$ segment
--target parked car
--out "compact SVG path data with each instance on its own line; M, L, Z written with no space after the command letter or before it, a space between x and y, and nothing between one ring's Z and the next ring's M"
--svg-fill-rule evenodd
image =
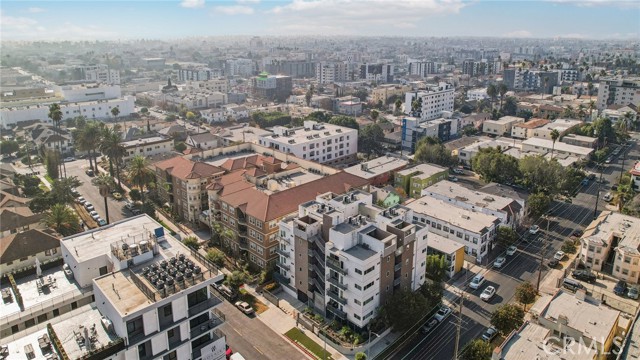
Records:
M625 281L621 280L619 280L616 284L614 288L614 292L615 294L620 296L624 295L627 291L627 285Z
M582 235L585 233L582 230L578 229L577 229L573 231L572 236L579 238L583 236Z
M94 206L91 203L87 202L84 205L85 209L90 212L95 210Z
M450 308L447 306L441 306L437 313L434 316L434 318L440 322L441 322L449 316L452 312L451 308Z
M639 291L637 287L631 287L628 289L627 296L630 298L636 300L640 297Z
M469 285L473 290L477 289L484 283L485 279L483 275L479 274L472 279Z
M554 259L559 260L557 261L562 261L564 259L565 255L566 254L562 251L557 251L554 255Z
M605 194L602 199L605 201L609 202L613 199L613 195L609 192Z
M608 157L605 161L606 164L610 164L612 161L613 160L612 157Z
M133 210L135 208L134 204L128 201L127 201L124 206L125 208L129 210Z
M589 184L589 178L586 178L582 180L581 183L582 186L588 186Z
M502 267L506 262L506 258L504 257L498 257L495 261L493 265L494 268L498 268L498 269Z
M449 175L448 180L454 182L458 182L458 178L454 176L450 176Z
M529 229L529 233L532 234L537 234L540 230L539 226L537 225L532 225Z
M71 191L72 195L76 197L80 196L80 195L76 188L72 188Z
M77 160L73 157L66 157L65 159L64 157L64 162L69 162Z
M587 271L583 270L576 270L572 272L572 277L578 280L585 281L589 283L595 283L596 281L596 276L593 274Z
M97 222L99 226L103 226L107 225L107 221L105 219L99 218L98 218Z
M135 209L135 208L131 210L132 214L135 215L140 215L141 213L142 212L138 209Z
M97 221L100 217L98 213L94 210L95 211L90 211L90 213L89 213L92 218Z
M611 189L611 190L616 191L617 191L618 187L618 184L616 184L612 186Z
M547 265L551 268L554 268L559 265L559 261L554 258L550 260L549 261Z
M84 205L86 202L86 200L82 197L78 197L76 200L79 204Z
M243 301L239 301L235 303L235 306L243 312L244 314L249 315L253 315L254 313L254 311L252 307L246 302Z
M512 245L513 246L509 246L506 251L506 255L511 256L515 254L517 250L517 247Z
M495 295L496 291L495 287L491 286L487 286L489 287L486 287L480 296L480 299L487 302Z
M482 335L482 339L488 342L489 342L495 338L498 332L496 328L492 326L485 330L485 331Z
M85 171L86 175L87 175L91 177L93 177L95 175L93 170L89 169L88 169Z
M434 330L437 326L439 323L438 319L432 318L421 328L421 332L424 334L427 334Z
M452 172L459 175L463 175L464 174L464 170L459 168L453 168Z

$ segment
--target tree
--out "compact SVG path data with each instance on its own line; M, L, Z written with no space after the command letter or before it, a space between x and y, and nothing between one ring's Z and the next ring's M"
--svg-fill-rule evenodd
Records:
M515 293L516 300L522 304L523 304L523 311L526 311L526 305L531 304L535 301L538 292L534 286L529 282L527 281L522 283L516 288Z
M506 84L502 83L500 83L497 89L500 97L500 109L502 109L503 101L505 96L508 91Z
M196 117L195 113L194 113L190 111L186 112L186 119L191 122L192 121L193 121Z
M498 91L495 85L494 84L490 84L487 88L486 92L489 97L491 101L492 108L493 110L493 105L496 99L497 99Z
M375 109L371 111L370 115L373 121L376 122L379 116L379 112Z
M507 97L503 107L502 111L505 116L513 116L515 115L517 111L517 107L518 103L516 98L512 96L508 96L510 97Z
M106 217L105 219L108 225L110 223L108 210L107 199L108 196L111 191L111 189L115 188L115 184L113 178L107 174L103 173L92 179L92 184L98 187L101 195L103 196L105 210L106 212Z
M129 197L134 201L140 201L142 198L140 190L136 189L131 189L129 192Z
M54 229L59 233L64 236L72 235L78 232L80 227L79 224L80 220L71 208L64 204L54 204L46 214L42 221L47 226Z
M355 354L355 360L367 360L367 356L366 354L362 352L359 352Z
M462 128L462 133L466 136L473 136L478 134L479 132L479 131L476 127L471 124Z
M176 151L183 153L187 148L186 144L183 142L178 142L174 147Z
M430 279L435 282L441 282L445 280L446 274L447 268L448 268L446 259L444 256L434 255L428 255L426 259L426 277Z
M365 102L367 99L368 95L369 95L367 90L363 88L359 88L361 89L356 90L354 94L354 96L359 98L361 100L359 101Z
M530 195L528 199L528 205L530 212L530 216L533 220L538 218L547 212L551 203L551 197L543 192L537 192Z
M145 187L154 180L154 173L149 169L148 165L148 161L144 156L136 155L131 159L127 168L129 180L131 181L133 185L137 186L140 191L143 192Z
M492 346L487 342L481 339L475 339L470 342L464 347L460 356L459 355L459 360L486 360L490 359L493 351Z
M594 100L590 100L588 105L589 115L589 121L593 120L592 119L592 116L593 110L597 109L596 108L596 102ZM591 86L593 86L592 83Z
M380 155L385 152L381 143L384 138L384 133L381 127L377 124L368 124L361 129L358 134L358 149L362 152L368 154L373 154Z
M491 324L503 335L507 335L512 331L520 328L524 322L524 310L516 305L510 304L506 304L499 307L493 312L491 320Z
M525 109L523 109L518 111L516 116L520 117L525 119L525 122L532 118L533 117L533 113L531 110Z
M140 109L140 113L143 115L147 115L149 112L148 108L147 107L143 107Z
M4 140L0 142L0 153L3 154L9 154L18 151L20 147L17 141L11 140Z
M354 129L359 130L359 125L353 117L346 116L342 115L337 115L339 116L334 116L327 122L330 124L347 127L350 128Z
M212 233L210 241L210 245L221 245L222 243L221 239L227 238L227 239L232 237L233 236L233 232L218 222L214 222L212 226Z
M501 149L497 148L482 148L472 160L472 164L474 171L480 175L485 181L492 182L504 183L508 182L512 183L520 176L518 160L512 156L502 153Z
M189 236L185 238L184 237L183 242L186 246L195 250L199 249L200 245L197 238L194 236Z
M140 209L142 213L146 214L152 218L156 219L155 207L153 203L150 199L145 199Z
M235 270L225 278L224 283L227 286L235 293L237 293L240 287L245 284L248 280L248 275L245 271Z
M457 158L451 155L451 151L447 150L445 146L439 143L435 144L428 141L429 137L423 137L418 141L414 155L414 161L421 163L433 163L441 166L448 167L456 165L458 163Z
M49 106L49 111L48 116L52 121L54 125L55 132L59 134L60 128L60 124L63 115L59 104L53 104ZM61 145L59 139L55 145L55 157L58 159L56 164L59 168L58 172L59 176L63 171L61 159Z
M566 253L568 254L572 254L576 253L577 250L575 241L572 239L568 239L564 241L562 247L561 245L561 250Z
M398 115L400 113L400 109L402 105L402 100L398 98L395 102L394 105L394 115Z
M625 173L622 178L615 193L616 195L616 200L618 203L618 208L620 212L622 212L626 203L630 200L634 198L635 194L633 188L633 184L631 180L631 177L629 173Z
M553 159L553 154L556 140L560 137L560 134L558 130L557 129L553 129L550 134L550 136L552 140L551 159Z
M305 95L305 99L307 107L308 106L310 106L311 100L313 96L314 90L314 86L315 85L311 84Z
M380 308L379 313L381 317L387 323L391 325L395 331L401 332L406 330L412 326L428 312L430 308L427 299L420 293L403 289L395 292L384 305Z
M119 187L121 183L120 174L120 166L123 158L126 154L126 150L121 143L122 136L118 126L111 128L104 128L102 135L102 139L99 145L99 148L102 153L106 155L109 160L110 175L117 177ZM114 170L114 164L115 166L115 173Z
M120 112L119 108L117 107L115 107L111 109L111 113L116 121L117 124L117 118Z
M55 203L65 204L69 204L73 202L75 198L72 191L74 188L78 187L82 184L77 177L73 176L71 177L54 180L51 189L50 194Z
M518 239L518 235L512 228L504 226L499 226L496 236L496 243L506 248L516 243Z
M103 134L101 129L97 122L92 121L85 125L82 129L79 129L75 134L74 132L74 137L80 149L88 152L88 157L91 169L97 172L97 163L95 163L97 158L96 150L100 145L103 140L102 136Z
M219 267L222 267L224 263L224 254L220 250L213 248L212 248L207 251L206 258L214 264Z
M51 179L55 179L59 178L60 174L59 170L60 159L59 155L56 151L47 150L45 153L44 160L47 174Z
M555 195L559 192L562 179L564 175L564 168L556 161L551 161L539 155L526 156L519 160L518 165L521 176L521 181L523 185L533 192L541 191L551 195Z

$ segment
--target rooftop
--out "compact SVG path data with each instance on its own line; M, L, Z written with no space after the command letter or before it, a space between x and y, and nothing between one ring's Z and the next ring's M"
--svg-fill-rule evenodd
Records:
M561 141L568 138L570 139L574 139L579 141L595 143L597 140L597 138L573 134L566 134L562 139Z
M514 127L526 128L527 129L532 129L540 127L550 123L550 121L545 119L533 118L528 121L524 123L515 124Z
M500 352L499 358L505 360L584 360L584 353L579 353L576 351L563 351L561 347L547 342L547 338L551 335L551 331L535 323L526 322L519 330L515 331L506 339L504 343L495 349L493 353ZM546 351L544 344L547 344Z
M359 260L363 261L368 259L378 254L376 252L370 249L364 247L360 245L356 245L347 250L342 252L343 253L351 256Z
M126 148L130 148L140 146L144 146L148 144L150 144L167 141L173 141L172 139L168 137L158 136L155 136L151 137L141 138L139 139L121 142L121 145Z
M582 238L596 244L609 244L612 238L615 236L620 238L618 248L630 254L640 254L639 248L640 246L640 219L630 216L621 214L617 212L603 211L600 216L589 224L585 230Z
M446 202L426 196L425 196L404 205L416 213L425 215L448 223L454 226L476 233L484 233L495 224L499 223L499 220L494 216L459 208Z
M553 147L557 151L566 152L586 156L592 153L595 149L572 145L561 142L555 142L555 148L554 146L554 142L551 140L540 138L532 137L522 142L522 146L527 145L551 150Z
M184 157L180 156L176 156L176 157L156 163L155 166L160 169L168 172L173 176L182 180L189 179L205 178L224 173L224 169L214 166L204 162L195 162Z
M436 165L423 163L413 167L397 172L397 174L403 176L407 176L419 172L421 173L413 176L419 179L423 179L428 178L436 174L447 170L446 168Z
M407 165L408 161L393 157L387 156L383 156L373 160L355 165L344 169L345 172L367 179L370 179L382 174L399 169Z
M504 116L496 120L485 120L485 123L505 124L511 123L512 122L524 122L524 118L512 116Z
M512 212L518 212L520 209L520 205L511 198L495 195L469 189L458 184L447 180L445 180L430 186L423 190L422 195L429 195L433 194L455 199L456 200L475 205L476 207L487 208L493 210L500 210Z
M428 235L428 247L436 250L442 253L446 254L450 254L454 253L465 246L451 239L442 236L435 233L429 232Z
M330 136L334 136L342 134L355 136L354 133L357 133L357 130L346 127L323 123L318 124L312 121L305 121L305 126L290 129L279 126L273 127L273 135L264 135L263 137L264 141L270 140L282 143L295 144L305 143L313 141L321 141L321 139ZM308 123L315 123L313 124L306 124Z

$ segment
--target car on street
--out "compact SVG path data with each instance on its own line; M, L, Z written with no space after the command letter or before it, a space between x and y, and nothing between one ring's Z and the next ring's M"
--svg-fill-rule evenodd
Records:
M589 184L589 180L590 179L586 178L582 180L581 183L582 186L588 186Z
M132 214L135 215L140 215L141 213L142 212L138 209L135 208L131 210Z
M85 171L86 175L87 175L91 177L93 177L95 175L93 170L89 169L88 169Z
M498 257L495 261L493 265L494 268L502 268L506 262L506 258L504 257Z
M487 328L481 337L484 341L490 342L492 340L496 337L498 332L496 328L492 326L492 327Z
M124 207L129 210L133 210L135 207L136 206L132 203L128 201L126 201Z
M495 287L491 286L489 286L484 289L480 296L480 299L487 302L491 300L491 298L495 295L496 291Z
M90 212L95 210L94 206L90 203L88 202L86 203L85 204L85 209Z
M82 197L78 197L76 200L79 204L84 205L86 203L86 199L85 201L84 197L80 196Z
M89 213L92 218L97 221L100 217L98 213L94 210L95 211L90 211L90 213Z
M484 283L485 279L483 275L479 274L472 279L469 285L472 289L476 290Z
M612 161L613 160L612 157L608 157L605 161L606 164L610 164Z
M559 260L557 261L562 261L564 259L565 255L566 254L562 251L557 251L554 255L554 259Z
M592 173L589 173L589 175L587 177L588 180L592 180L596 179L596 174Z
M584 281L590 283L595 283L596 281L596 276L593 274L585 270L576 270L572 272L572 277L578 280Z
M448 180L454 182L458 182L458 178L454 176L450 176L449 175Z
M631 299L637 300L640 296L639 291L637 287L631 287L628 289L627 296L628 297Z
M452 312L451 308L450 308L447 306L441 306L437 313L434 316L434 318L440 322L441 322L449 316Z
M464 174L464 170L459 168L454 168L453 167L452 172L459 175L463 175Z
M609 202L613 199L613 195L609 192L605 194L602 199L605 201Z
M614 293L619 296L620 296L624 295L627 291L627 285L625 281L621 280L619 280L616 284L614 288Z
M73 157L66 157L65 159L64 157L64 162L69 162L77 160Z
M81 196L80 195L77 189L75 188L73 188L70 190L73 196L77 197Z
M437 326L439 323L438 319L432 318L421 328L421 332L424 334L427 334L434 330Z
M98 217L97 222L99 226L103 226L107 225L107 221L105 219L99 218Z
M517 250L517 247L512 245L513 246L509 246L506 251L506 255L511 256L515 254Z
M583 233L584 234L583 230L579 229L577 229L572 232L572 236L578 238L582 237Z
M549 266L547 267L554 268L559 265L559 261L554 258L550 259L547 265Z
M243 312L244 314L249 315L253 315L254 313L254 311L252 307L246 302L243 301L239 301L235 303L235 306Z
M532 225L529 229L529 233L532 234L537 234L540 230L539 226L537 225Z

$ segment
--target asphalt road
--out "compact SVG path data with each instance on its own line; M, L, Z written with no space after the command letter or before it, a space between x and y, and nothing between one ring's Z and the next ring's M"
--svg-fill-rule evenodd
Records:
M529 234L527 229L519 230L520 240L517 253L507 258L507 263L500 269L483 269L486 281L478 290L466 289L463 309L459 351L463 349L465 344L480 336L490 324L491 314L497 306L510 302L514 296L516 287L522 282L529 281L536 286L538 275L540 253L543 259L542 278L548 271L547 263L575 229L584 229L594 218L595 202L598 201L597 215L608 205L602 198L606 192L610 191L611 185L618 184L624 151L610 163L603 166L602 176L605 181L601 184L592 180L588 186L582 187L571 203L555 201L552 205L552 219L549 223L549 232L545 220L541 220L537 223L542 230L536 235ZM457 319L457 311L444 322L427 336L420 334L400 350L393 358L402 360L415 359L454 359ZM633 141L631 148L626 150L627 154L624 167L628 171L640 157L638 145ZM480 292L489 284L497 288L497 293L491 301L485 302L479 299ZM444 295L446 303L458 305L459 295L447 290ZM497 256L504 255L499 247L490 254L490 265ZM600 168L587 170L595 172L600 172ZM640 134L634 134L634 138L640 139ZM596 198L600 186L599 199Z

